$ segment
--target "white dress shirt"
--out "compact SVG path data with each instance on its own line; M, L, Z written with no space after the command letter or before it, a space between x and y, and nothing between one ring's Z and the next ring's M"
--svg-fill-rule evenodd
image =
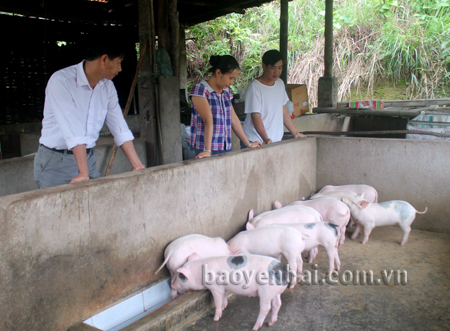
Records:
M83 67L83 62L60 70L54 73L50 78L47 85L40 143L50 148L71 150L74 146L85 144L87 149L95 146L102 128L105 121L114 138L116 145L120 146L127 141L133 140L134 137L125 120L119 103L116 89L112 81L107 79L101 79L94 88L90 86Z

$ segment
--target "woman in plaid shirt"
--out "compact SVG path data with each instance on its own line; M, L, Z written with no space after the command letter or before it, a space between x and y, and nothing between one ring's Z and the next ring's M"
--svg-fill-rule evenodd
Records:
M233 95L230 87L239 73L239 65L235 58L229 55L211 56L210 61L212 67L208 70L213 74L208 79L196 84L190 92L190 96L193 106L191 116L191 133L190 144L196 149L196 158L202 158L221 153L231 151L231 128L245 146L253 148L260 147L262 143L249 141L235 112L231 102Z

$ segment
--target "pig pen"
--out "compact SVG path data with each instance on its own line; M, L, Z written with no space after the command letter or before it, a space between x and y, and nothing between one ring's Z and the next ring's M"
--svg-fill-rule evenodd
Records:
M164 249L170 241L186 234L197 233L229 239L244 228L248 210L254 208L256 214L271 209L275 199L285 204L309 195L326 184L340 185L351 183L368 184L378 189L379 201L398 199L409 201L418 210L428 207L427 215L417 215L408 243L403 248L397 245L402 230L390 227L374 229L366 245L348 239L340 250L342 275L359 270L372 270L378 279L382 270L407 271L407 284L391 282L386 285L355 285L346 278L335 285L299 285L293 290L284 292L278 321L271 330L316 329L448 329L449 246L450 144L445 141L357 138L309 138L284 141L258 149L233 152L208 159L187 161L113 176L88 182L7 196L0 198L0 217L2 228L0 238L0 330L99 330L81 322L107 308L136 294L168 277L167 269L155 276L154 272L162 262ZM212 321L209 295L205 292L189 292L123 330L247 330L253 325L259 310L258 298L233 298L218 323ZM323 275L327 266L325 254L321 249L317 261L319 275ZM305 263L305 269L315 272L311 265ZM208 316L197 320L203 313Z
M282 305L278 315L278 321L271 327L267 326L268 316L265 325L260 330L292 331L297 330L450 330L450 324L450 278L450 235L420 230L413 230L405 247L396 244L403 233L400 228L382 227L373 231L368 242L364 245L360 245L361 239L354 241L347 238L346 243L339 250L342 265L340 272L327 279L326 274L328 261L325 252L321 250L313 265L304 263L304 270L308 270L312 276L302 284L298 284L294 290L286 289L281 296ZM259 299L232 295L221 319L213 323L214 309L210 309L205 316L181 329L186 331L251 330L259 312ZM366 280L360 275L366 271ZM371 270L374 278L369 278Z

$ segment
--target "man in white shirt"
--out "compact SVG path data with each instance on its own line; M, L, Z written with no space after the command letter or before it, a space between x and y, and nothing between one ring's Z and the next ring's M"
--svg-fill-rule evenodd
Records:
M247 115L244 124L244 130L250 142L258 141L264 144L281 141L283 137L284 131L283 124L288 129L295 138L307 137L298 132L294 125L287 109L286 104L289 100L284 83L280 78L283 67L283 62L281 53L277 50L270 50L265 52L262 58L262 62L263 74L250 83L245 92L245 112Z
M125 120L118 99L117 92L112 80L121 70L121 64L124 54L116 40L103 39L92 43L88 48L86 59L80 63L57 71L50 78L47 85L39 150L36 155L34 163L34 176L38 188L43 188L89 180L101 176L96 166L97 154L92 148L96 145L100 130L105 122L113 135L116 144L122 149L132 166L132 170L140 170L145 168L137 155L132 141L134 137Z

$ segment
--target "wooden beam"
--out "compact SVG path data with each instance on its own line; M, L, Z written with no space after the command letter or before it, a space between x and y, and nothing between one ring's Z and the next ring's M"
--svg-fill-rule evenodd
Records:
M283 62L283 70L281 75L281 79L287 84L288 70L288 20L289 19L288 12L288 0L281 0L280 15L280 51L282 56Z
M201 7L196 10L184 10L189 7L188 3L182 0L178 0L178 9L180 13L180 22L184 23L182 25L187 27L193 25L219 17L235 11L236 8L245 9L252 7L259 6L265 3L272 2L267 0L263 0L255 1L256 0L241 1L237 0L221 2L210 2L215 5L210 8L206 9ZM183 5L186 3L186 6Z
M409 109L405 109L401 110L397 109L390 110L362 109L353 109L331 108L317 107L313 109L313 113L319 114L322 113L333 113L352 116L372 116L389 117L396 116L401 117L412 118L418 116L422 110L428 110L428 108L414 109L415 110Z
M179 49L180 45L179 40L179 21L177 7L177 0L169 0L168 24L169 32L170 47L167 49L170 56L173 68L174 76L178 76L180 71L179 64Z
M186 4L190 6L195 5L201 4L202 6L206 6L214 8L216 10L222 10L238 6L242 8L242 7L249 6L256 6L260 5L264 3L272 2L272 0L231 0L224 2L220 2L208 1L204 2L197 0L191 1L193 0L178 0L178 2L182 5Z
M140 77L138 83L139 107L139 112L141 116L141 137L146 141L147 167L154 166L159 164L159 146L157 137L156 106L155 82L153 73L155 42L155 29L153 21L154 13L153 4L153 0L139 0L139 36L141 45L148 41L148 49L141 65Z
M437 106L450 106L450 98L443 98L439 99L427 99L405 100L384 100L384 104L385 108L388 107L423 107L436 105ZM348 101L346 102L338 102L338 108L344 108L348 107L349 103Z
M169 8L168 5L168 0L160 0L155 2L155 10L157 14L155 18L156 34L158 37L158 48L162 48L166 50L168 49L169 41L168 17Z
M139 0L117 0L104 3L92 1L27 0L2 0L0 3L0 11L19 14L27 16L43 17L58 20L83 23L101 24L108 23L106 24L136 25L139 19ZM235 0L220 2L201 0L178 0L177 10L180 12L180 23L184 26L188 26L202 22L233 12L243 13L246 8L260 6L261 4L271 2L271 0L247 0L243 1ZM155 4L162 0L157 0Z
M324 77L332 77L333 50L333 0L326 0L325 15L325 30L324 35L325 39L324 56Z
M130 6L129 3L113 1L106 3L102 3L90 1L68 1L48 0L44 1L2 0L0 6L0 11L18 14L28 17L32 17L53 19L57 21L99 24L109 24L136 25L137 19L137 10L136 6Z

